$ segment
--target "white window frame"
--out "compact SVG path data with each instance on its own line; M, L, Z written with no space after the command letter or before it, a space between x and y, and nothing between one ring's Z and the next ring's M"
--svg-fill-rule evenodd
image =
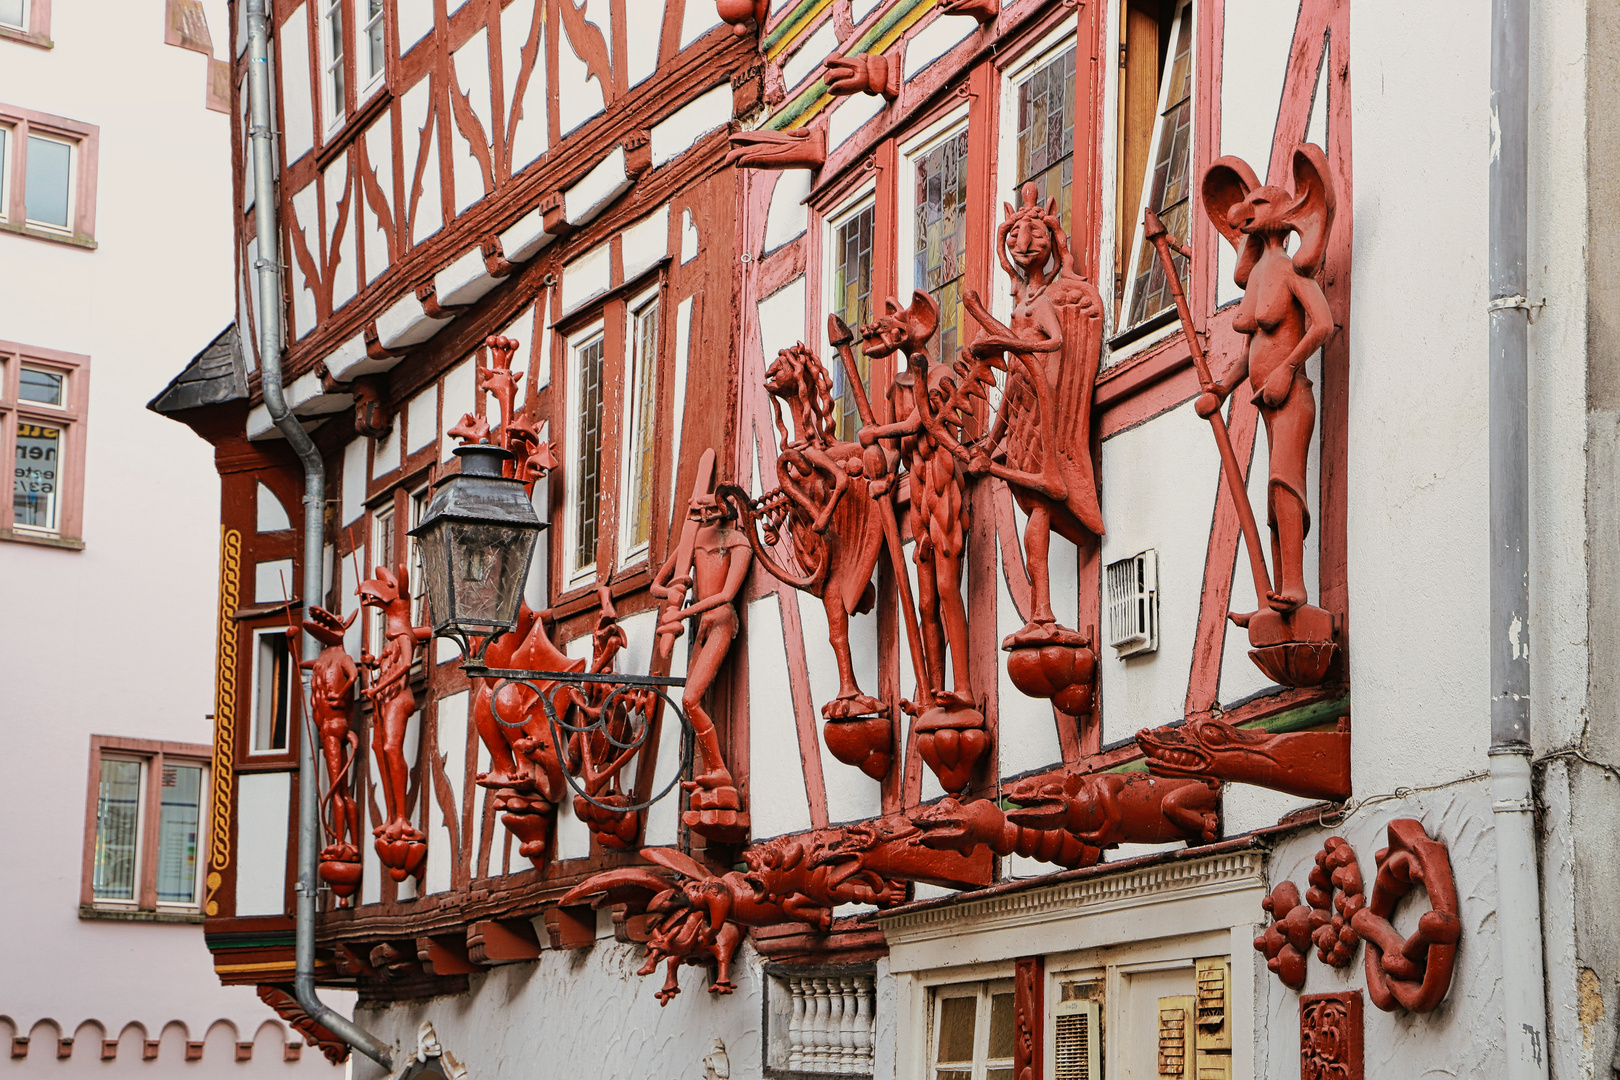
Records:
M392 544L384 551L381 541L382 525L386 522L392 522L396 541L399 530L391 491L387 500L371 509L368 543L371 567L384 566L391 572L398 572ZM373 607L367 620L369 649L374 653L380 653L385 640L386 614L382 609Z
M21 23L13 23L0 21L0 26L6 27L26 33L30 32L31 0L21 0Z
M622 384L620 459L620 492L624 493L619 506L618 564L622 568L647 560L656 512L656 495L658 490L659 396L665 313L661 288L655 285L634 297L625 307L625 353ZM630 504L634 491L635 466L641 450L637 445L641 417L638 408L640 334L637 329L640 317L651 308L657 308L659 323L652 362L654 366L651 400L645 406L653 412L651 436L653 457L646 483L653 500L647 539L632 543L633 508Z
M50 409L67 412L71 403L73 391L72 380L75 373L71 368L39 361L29 357L18 357L18 403L25 403L29 409ZM21 393L21 373L26 370L34 370L56 375L62 378L62 401L55 404L22 398ZM3 368L0 368L0 378L3 378Z
M420 564L420 550L417 538L407 533L407 588L411 601L412 625L421 625L425 601L425 577ZM419 525L431 497L430 485L425 484L408 494L408 504L411 530Z
M323 131L328 134L340 128L347 119L347 76L342 74L345 90L344 94L335 94L332 78L335 70L341 73L350 47L350 24L353 20L346 17L347 0L318 0L317 26L320 65L320 91ZM334 57L332 45L331 21L335 13L340 22L338 29L344 51Z
M67 181L66 226L59 226L53 223L38 221L27 216L26 203L28 194L25 179L23 222L27 227L65 236L74 236L78 210L76 195L78 180L80 141L48 131L36 131L31 125L26 136L67 146L69 150L69 165ZM15 142L15 131L13 137L9 142Z
M564 463L566 476L565 535L561 547L563 592L594 581L597 568L596 551L591 552L588 564L580 564L576 545L579 525L581 520L578 504L580 475L577 466L581 440L579 388L580 368L580 352L594 342L601 339L604 352L603 364L605 377L608 359L606 353L605 319L598 318L565 339L567 351L565 400L567 411L566 457Z
M91 902L96 908L116 910L138 910L141 898L143 870L145 858L149 854L146 833L148 823L146 810L149 797L150 759L132 751L115 750L110 752L104 750L98 757L98 772L106 761L123 761L136 763L138 767L138 789L136 799L135 843L133 862L132 896L128 899L105 897L94 893L94 849L100 838L100 818L92 823L89 840L92 847ZM96 803L99 808L99 783Z
M210 766L207 762L193 759L170 759L166 754L163 767L196 768L200 770L198 805L198 839L192 887L192 898L188 901L167 901L157 898L157 910L182 911L198 911L202 898L202 887L207 861L205 838L208 834L210 793L209 782ZM161 777L158 798L159 819L151 826L158 833L156 839L161 845L162 813ZM154 764L153 758L143 763L143 774L150 774ZM157 855L161 860L161 849Z
M16 151L16 126L11 124L0 123L0 222L9 221L9 211L11 196L11 173Z
M301 680L294 671L293 643L288 637L288 628L279 626L255 628L252 633L252 647L250 669L251 688L249 720L247 736L247 755L265 757L290 754L294 747L296 714L289 697L286 746L261 749L256 747L260 717L260 703L262 639L268 636L277 635L287 639L288 659L288 694L301 693Z
M926 1080L934 1080L940 1067L937 1059L941 1013L940 1004L944 999L969 998L975 1000L975 1026L970 1074L972 1080L985 1080L990 1067L1012 1070L1014 1058L989 1059L988 1046L992 995L998 993L1013 994L1015 998L1014 1037L1016 1041L1016 994L1014 980L1010 978L990 978L990 979L945 983L932 987L928 993L925 1069Z
M897 228L898 296L909 298L920 286L915 279L915 226L916 200L914 172L914 158L931 152L948 139L969 130L969 109L965 103L898 145L899 166L897 209ZM1010 314L1010 302L1006 313L997 312L998 319ZM940 358L941 362L954 363L955 358Z
M1077 52L1076 92L1079 93L1078 45L1073 27L1065 22L1027 50L1002 73L999 125L996 135L998 152L997 171L997 197L992 204L995 214L1003 214L1002 203L1010 202L1017 208L1013 186L1015 182L1018 132L1017 103L1019 91L1039 70L1071 49ZM1010 316L1012 305L1011 282L1006 274L998 272L992 275L992 312L1004 320ZM1077 146L1074 151L1075 162L1080 162L1081 149ZM1076 193L1081 188L1078 175L1073 182Z
M387 6L386 2L379 3L378 11L374 16L369 13L370 0L356 0L367 5L368 15L364 25L359 27L357 42L364 42L365 65L369 67L371 54L370 42L373 25L378 24L383 31L383 53L381 66L375 71L369 73L357 99L362 99L380 85L385 78L388 66L388 47L386 27L386 18ZM357 53L357 70L361 67Z

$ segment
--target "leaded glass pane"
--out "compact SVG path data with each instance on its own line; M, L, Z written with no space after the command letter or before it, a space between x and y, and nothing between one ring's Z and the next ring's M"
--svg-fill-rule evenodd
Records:
M1190 6L1184 6L1179 13L1174 58L1165 77L1164 107L1157 122L1155 149L1147 205L1155 210L1170 233L1184 241L1188 238L1190 145L1192 133L1191 64L1192 19ZM1131 286L1131 304L1127 325L1135 325L1174 305L1173 295L1154 246L1143 236L1140 220L1135 225L1139 237ZM1176 252L1171 256L1179 278L1186 275L1186 257Z
M583 570L595 563L598 528L597 512L599 504L602 413L603 338L599 336L576 349L579 432L575 462L576 476L574 570Z
M99 900L134 901L139 823L140 784L142 764L138 761L102 758L98 789L95 847L93 861L93 895Z
M963 131L914 159L916 192L914 271L916 286L929 293L940 306L939 361L949 364L955 361L964 311L961 302L966 226L968 133Z
M161 778L157 878L157 898L160 903L194 903L197 876L198 838L203 769L193 766L164 765Z
M634 314L632 342L632 379L633 397L630 428L632 436L629 458L631 472L628 504L629 524L628 545L636 549L650 541L653 493L659 318L659 304L655 301Z
M1041 68L1018 88L1016 179L1010 201L1016 206L1021 204L1021 192L1025 183L1035 183L1039 200L1056 199L1059 217L1066 233L1070 232L1072 223L1072 188L1075 108L1074 91L1076 50L1071 49Z
M838 315L853 331L871 320L872 247L875 228L875 207L867 206L837 227L834 232L832 313ZM833 396L840 402L835 418L837 438L852 440L859 425L859 413L854 393L841 362L832 364ZM870 387L869 363L857 339L854 349L855 362L864 388Z

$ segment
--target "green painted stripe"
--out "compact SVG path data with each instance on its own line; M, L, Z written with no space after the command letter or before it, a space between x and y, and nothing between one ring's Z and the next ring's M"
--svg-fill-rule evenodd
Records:
M801 0L784 20L778 25L776 29L768 33L764 42L764 50L767 51L799 29L799 24L805 13L816 5L820 0Z
M866 53L874 42L878 41L899 22L920 6L932 3L932 0L901 0L873 25L859 35L842 54L847 56ZM826 81L818 79L790 102L766 123L765 128L771 130L783 130L801 116L827 94Z
M205 945L211 951L287 946L295 945L295 934L291 932L266 935L250 934L235 934L205 935Z

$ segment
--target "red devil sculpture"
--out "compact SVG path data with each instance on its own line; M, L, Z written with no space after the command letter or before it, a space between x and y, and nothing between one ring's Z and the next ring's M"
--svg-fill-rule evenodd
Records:
M425 834L409 822L405 811L411 765L404 760L403 746L408 723L417 705L408 680L417 646L432 636L430 627L412 625L410 597L400 585L407 576L402 564L395 573L382 565L375 568L375 577L360 584L357 589L363 607L378 608L384 613L384 643L379 655L363 652L361 662L374 673L364 694L373 702L372 743L381 778L387 820L374 829L376 851L396 882L422 873L427 851Z
M359 741L351 725L358 671L355 664L344 648L344 634L359 613L355 611L345 620L318 606L312 608L302 627L325 646L317 658L301 661L300 666L311 670L311 714L320 741L328 780L327 810L325 825L328 842L321 852L319 872L343 903L354 894L360 882L362 865L358 850L358 808L347 787Z

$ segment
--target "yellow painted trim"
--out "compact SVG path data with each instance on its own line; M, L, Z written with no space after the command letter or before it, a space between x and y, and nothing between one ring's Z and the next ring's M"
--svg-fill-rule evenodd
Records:
M215 964L214 969L217 973L240 973L274 971L293 971L296 963L290 962L260 962L258 963L230 964ZM335 970L330 962L317 960L315 967L316 971L327 970Z
M827 10L832 5L832 0L819 0L793 27L790 32L776 43L767 53L767 58L773 60L788 51L802 39L810 25L814 23L821 13Z
M207 916L219 915L219 905L215 897L222 881L220 871L230 864L231 856L230 816L234 778L234 725L236 714L237 629L234 618L239 598L242 536L238 530L222 528L220 562L214 746L211 782L209 867L203 908Z
M913 26L926 14L934 8L934 0L925 0L913 10L900 18L892 28L868 48L864 55L879 55L900 39L909 28ZM789 130L802 127L830 104L834 95L825 92L818 100L806 108L804 112L784 129Z

